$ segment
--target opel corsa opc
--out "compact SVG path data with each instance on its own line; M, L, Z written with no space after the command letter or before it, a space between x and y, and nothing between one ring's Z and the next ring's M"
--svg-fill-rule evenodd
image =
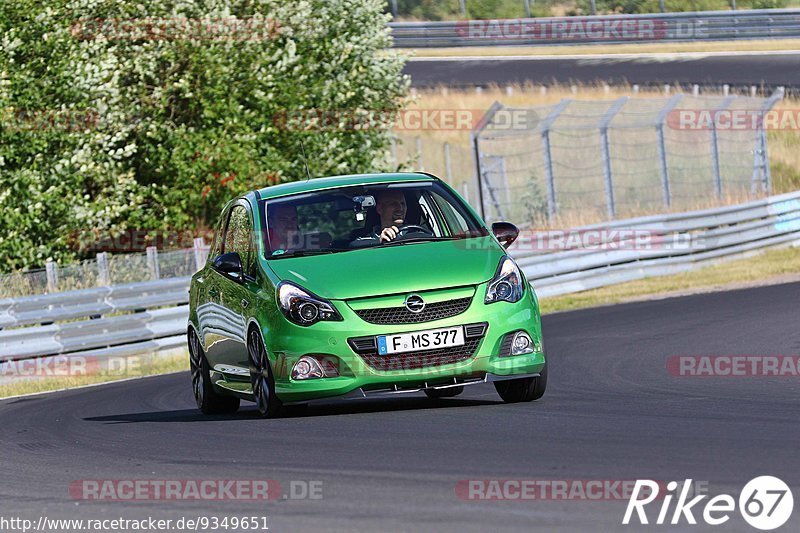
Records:
M231 201L223 210L206 265L191 280L188 339L193 390L198 407L205 413L234 412L241 400L254 401L261 416L276 416L284 406L329 398L362 398L424 391L431 398L455 397L468 385L492 382L505 402L532 401L545 393L547 374L537 296L506 249L519 235L515 225L499 221L489 228L456 191L436 177L421 172L330 177L278 185L251 192Z

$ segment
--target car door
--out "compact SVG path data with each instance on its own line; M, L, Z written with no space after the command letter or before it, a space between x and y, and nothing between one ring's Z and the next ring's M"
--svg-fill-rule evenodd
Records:
M249 368L246 341L247 321L251 311L252 292L255 284L255 257L253 247L253 218L248 205L243 202L234 205L231 209L226 227L226 233L221 253L238 253L243 265L243 277L236 278L216 272L225 314L226 329L228 336L224 349L220 351L219 363L235 367L239 370Z
M228 338L224 318L225 314L220 287L220 283L222 275L213 269L212 265L215 258L221 254L229 210L224 210L221 216L207 262L199 277L196 278L197 284L197 304L196 311L199 331L209 364L213 367L213 362L218 360Z

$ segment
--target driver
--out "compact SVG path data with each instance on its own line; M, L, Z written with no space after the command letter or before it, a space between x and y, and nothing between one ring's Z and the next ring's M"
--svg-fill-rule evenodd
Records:
M374 195L376 203L375 209L380 217L380 224L373 229L375 235L380 237L381 242L386 242L394 240L397 236L399 232L399 227L403 225L407 212L407 208L405 196L401 190L395 189L385 189L377 191Z

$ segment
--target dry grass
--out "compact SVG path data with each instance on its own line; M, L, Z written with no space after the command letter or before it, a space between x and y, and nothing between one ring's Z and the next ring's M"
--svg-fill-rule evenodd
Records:
M0 399L18 395L52 391L139 377L171 373L189 369L187 353L178 353L159 356L155 354L136 356L138 365L129 365L125 371L105 370L96 374L83 376L27 377L13 380L6 377L5 382L0 385Z
M694 271L675 275L644 279L562 296L541 299L540 305L543 314L605 305L610 305L630 301L648 299L657 295L661 297L697 292L703 292L779 282L796 281L800 278L800 247L767 251L754 257L721 263Z
M652 53L686 53L770 51L800 50L800 39L776 39L774 40L720 41L709 42L661 43L580 45L522 46L427 48L409 49L408 53L417 57L495 56L527 56L538 55L549 56L572 55L606 55Z

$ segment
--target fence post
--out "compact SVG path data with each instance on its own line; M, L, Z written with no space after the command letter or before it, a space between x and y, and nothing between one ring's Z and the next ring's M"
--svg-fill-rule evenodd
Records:
M198 237L193 240L193 248L195 263L196 268L195 271L201 270L205 265L207 258L208 253L206 249L205 243L203 237Z
M666 105L659 113L656 125L656 129L658 140L658 147L660 166L660 172L664 204L667 208L671 206L671 193L664 135L664 125L669 114L677 105L682 98L682 95L678 94L670 98Z
M150 246L146 248L148 269L149 269L151 279L156 280L160 279L160 270L158 256L158 251L156 246Z
M98 286L107 286L111 284L109 269L108 264L108 257L106 252L101 252L96 255L96 261L98 272Z
M496 220L507 220L497 197L496 190L497 188L504 190L506 199L506 204L510 204L510 199L509 192L505 170L505 160L503 156L487 156L488 162L484 171L486 193L488 193L489 199L494 208L497 217ZM492 174L499 174L500 187L495 187L489 177Z
M445 179L448 184L452 185L452 172L451 161L450 144L447 142L445 142L443 148L444 152L445 172Z
M548 223L552 223L557 213L557 202L549 134L551 126L561 113L573 101L570 99L562 99L550 112L540 124L539 129L541 134L546 186L547 190Z
M758 117L754 155L754 162L752 179L751 184L751 194L755 194L760 186L762 190L768 194L771 194L771 173L769 163L766 132L764 128L764 117L772 108L776 103L784 97L784 87L778 87L763 105Z
M720 167L718 140L718 135L716 125L718 118L718 113L725 110L733 100L734 96L727 96L722 102L720 106L714 110L712 117L711 128L710 130L711 142L712 167L715 191L717 197L720 201L722 198L722 183Z
M47 260L45 268L46 269L47 287L47 293L57 292L58 288L58 268L56 263L51 260Z
M397 149L397 138L393 135L391 135L390 140L392 162L395 168L399 167L398 166Z
M601 120L599 127L601 136L604 179L606 192L607 210L610 219L614 219L616 215L616 211L610 153L608 135L608 128L614 117L624 105L627 101L629 97L622 97L615 101Z
M483 192L480 143L480 136L483 131L493 119L495 114L504 106L497 101L492 104L486 113L480 120L470 134L471 143L473 148L474 162L475 163L479 210L481 217L485 219L485 211L483 197Z
M425 170L424 160L422 150L422 144L421 139L418 135L415 139L415 146L419 170L424 172Z

